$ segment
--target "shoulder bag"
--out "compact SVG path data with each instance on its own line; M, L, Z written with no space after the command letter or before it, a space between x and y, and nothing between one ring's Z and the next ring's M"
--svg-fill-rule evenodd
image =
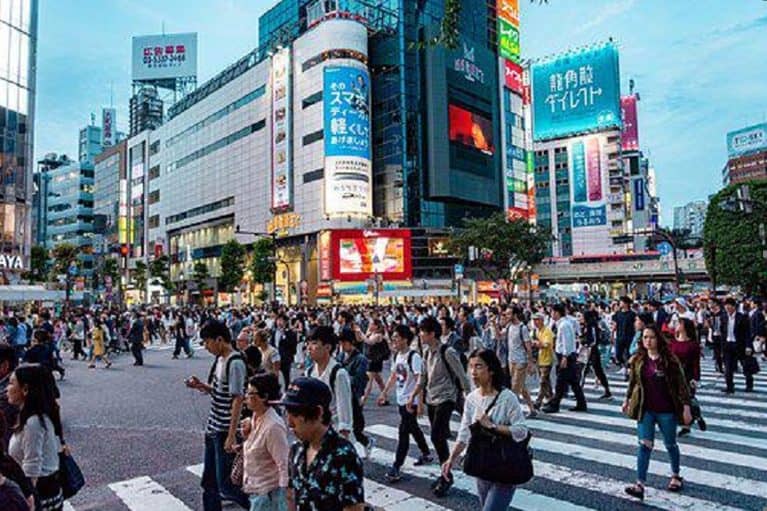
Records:
M70 498L78 493L85 483L84 477L78 465L72 456L63 451L59 453L59 469L58 474L63 496L65 500Z
M522 442L517 442L510 436L504 435L484 427L478 422L474 422L470 427L471 434L463 464L463 469L466 474L494 483L513 485L523 484L529 481L534 475L532 460L532 452L529 446L530 432ZM489 407L485 411L486 415L494 407L501 393L500 391Z

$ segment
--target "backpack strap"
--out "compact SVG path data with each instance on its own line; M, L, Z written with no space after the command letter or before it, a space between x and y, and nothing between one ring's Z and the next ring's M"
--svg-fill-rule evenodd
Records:
M216 357L210 369L208 379L208 385L212 385L215 374L215 372L219 357Z
M329 380L331 393L335 396L335 383L338 371L344 368L343 364L337 363L333 368L331 371Z
M458 389L463 390L463 388L446 359L446 352L449 346L447 344L443 344L440 348L440 353L442 361L447 371L452 382Z
M413 373L412 361L414 356L416 352L414 350L410 350L408 354L407 360L407 364L411 373Z

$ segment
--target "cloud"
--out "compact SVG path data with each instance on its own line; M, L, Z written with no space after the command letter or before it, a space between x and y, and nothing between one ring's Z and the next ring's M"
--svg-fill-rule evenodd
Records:
M575 30L575 34L582 34L602 24L603 23L632 9L636 0L612 1L595 17L589 21L583 24Z

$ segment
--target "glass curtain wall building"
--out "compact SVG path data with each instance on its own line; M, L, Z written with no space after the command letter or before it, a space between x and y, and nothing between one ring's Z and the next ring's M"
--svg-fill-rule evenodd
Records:
M28 261L31 237L31 207L32 193L34 104L37 27L37 0L0 0L0 175L2 182L0 189L0 251L7 254L24 255Z

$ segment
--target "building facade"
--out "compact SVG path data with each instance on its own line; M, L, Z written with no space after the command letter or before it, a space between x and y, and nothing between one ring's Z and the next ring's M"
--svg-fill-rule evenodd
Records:
M701 200L693 201L682 206L674 207L673 212L673 229L681 231L685 230L690 232L689 238L702 238L706 215L708 206L708 202Z
M0 175L2 179L0 190L0 249L4 254L23 256L27 268L31 244L32 224L31 213L33 194L33 155L38 4L37 0L6 0L0 7Z
M94 255L96 259L95 266L98 267L108 257L117 257L120 252L121 244L119 226L120 210L126 208L126 204L119 200L121 188L125 188L127 184L127 143L123 141L111 147L107 147L103 152L96 157L94 171L94 198L93 205Z
M94 124L90 124L79 131L78 147L79 161L88 163L94 166L96 157L103 149L102 141L103 135L102 127Z
M767 123L761 123L727 133L728 162L723 171L723 185L736 184L754 180L767 180Z

